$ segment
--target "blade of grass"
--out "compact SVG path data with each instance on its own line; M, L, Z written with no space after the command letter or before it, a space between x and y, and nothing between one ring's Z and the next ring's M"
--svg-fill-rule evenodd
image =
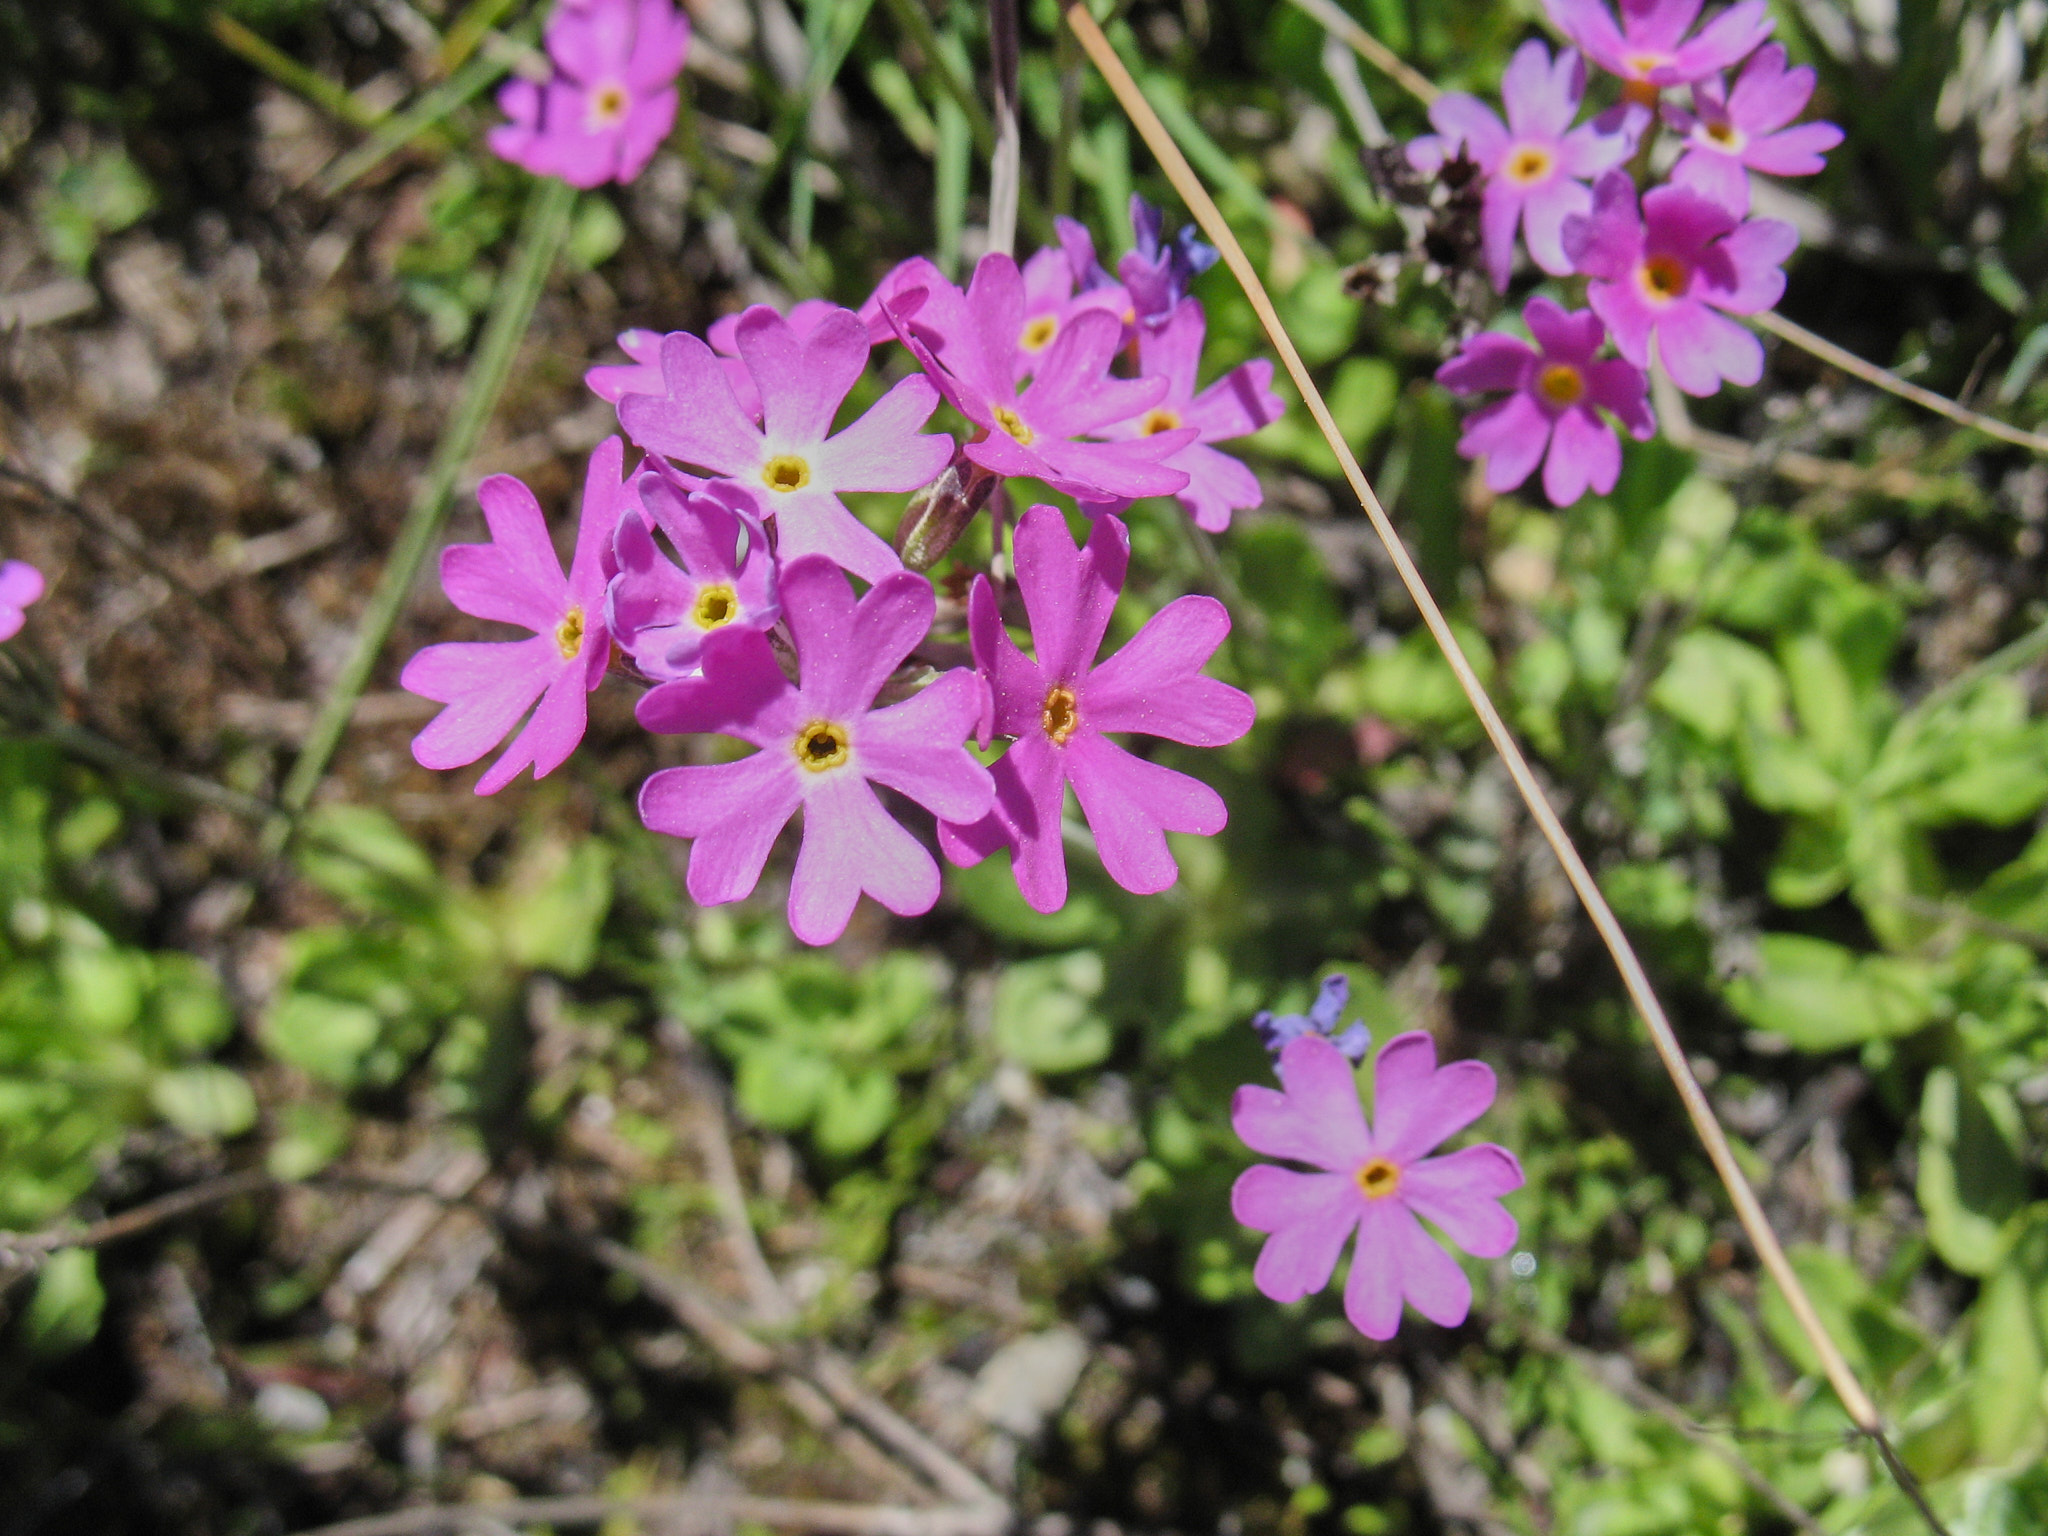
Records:
M1891 1446L1874 1403L1822 1322L1781 1246L1630 942L1474 669L1338 427L1241 245L1157 113L1083 3L1068 9L1066 19L1180 195L1245 292L1293 382L1342 468L1355 494L1541 833L1559 860L1609 953L1752 1244L1785 1298L1851 1420L1876 1444L1903 1490L1935 1532L1944 1531L1914 1477Z
M410 106L379 123L364 142L336 159L321 177L317 187L323 195L334 196L407 145L435 128L439 123L510 71L508 59L487 55L473 59L448 80L422 93Z
M289 56L245 25L217 10L207 15L208 26L216 40L283 87L307 99L341 121L359 129L371 129L381 120L381 115L368 110L344 88Z
M935 168L935 203L936 263L949 279L958 280L971 158L971 138L968 118L950 97L942 97L935 105L938 134L938 149Z
M1426 106L1442 94L1441 89L1368 32L1333 0L1291 0L1295 5L1348 45L1361 57L1395 82Z
M353 649L331 686L278 798L284 815L265 828L267 850L280 851L295 819L305 808L322 777L445 520L458 476L468 463L499 398L518 347L567 232L576 197L575 189L554 178L538 178L530 194L516 245L493 295L492 305L453 410L357 630Z
M472 0L444 35L439 61L443 74L451 74L463 64L517 0Z

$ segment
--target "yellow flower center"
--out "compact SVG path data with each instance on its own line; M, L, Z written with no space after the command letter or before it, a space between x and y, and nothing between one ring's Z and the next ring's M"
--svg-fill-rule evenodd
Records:
M1027 352L1036 353L1043 351L1053 340L1058 330L1058 320L1055 316L1043 315L1034 318L1027 322L1020 335L1020 344Z
M1382 1157L1375 1157L1361 1166L1354 1175L1358 1187L1370 1199L1383 1199L1395 1193L1401 1180L1401 1170L1392 1162Z
M1163 408L1154 408L1147 412L1142 421L1142 433L1148 436L1175 429L1181 425L1180 417L1173 411Z
M1585 394L1585 379L1577 367L1563 363L1552 363L1543 369L1537 380L1537 391L1549 404L1562 408L1576 404Z
M581 607L572 607L557 628L554 637L560 656L565 660L572 660L580 653L585 633L585 617Z
M1521 186L1533 185L1549 178L1555 167L1555 157L1548 148L1538 145L1520 145L1510 154L1505 164L1503 173L1508 181Z
M1041 722L1045 734L1056 746L1064 746L1077 728L1079 723L1076 694L1066 685L1055 685L1047 693L1043 704Z
M810 468L802 457L786 454L773 457L763 466L762 479L771 490L781 493L788 493L801 489L810 482Z
M708 631L730 623L737 615L739 606L735 589L728 585L712 585L701 589L692 607L691 617L699 628Z
M1731 153L1739 151L1745 142L1744 137L1731 123L1721 122L1715 122L1704 125L1703 132L1707 138L1722 149Z
M845 765L850 755L850 742L845 728L838 724L820 720L807 725L795 738L794 753L801 766L810 772L822 772Z
M1623 95L1626 100L1648 106L1655 106L1661 95L1661 88L1645 79L1630 79L1623 82ZM1652 52L1639 52L1625 59L1626 66L1637 75L1646 76L1669 61L1668 55Z
M1654 303L1667 303L1683 295L1689 283L1689 271L1684 263L1671 255L1655 255L1644 259L1638 270L1638 281L1643 294Z
M1034 433L1014 409L999 405L994 407L993 413L999 426L1021 445L1029 446L1034 441Z
M593 129L615 126L623 120L630 104L630 97L625 87L618 82L608 82L592 93L589 99L589 113L590 125Z

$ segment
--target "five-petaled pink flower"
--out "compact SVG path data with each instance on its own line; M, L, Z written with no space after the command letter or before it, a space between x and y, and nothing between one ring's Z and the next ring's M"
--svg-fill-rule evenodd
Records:
M740 481L757 492L776 529L778 554L785 559L820 553L872 583L902 567L893 549L844 506L842 492L906 492L930 483L953 457L951 437L918 432L937 407L939 392L921 375L903 379L854 424L832 436L833 417L868 363L870 332L852 312L835 308L804 335L767 305L743 311L733 329L734 343L761 399L762 419L755 421L736 397L721 359L699 338L679 331L663 338L663 395L627 394L617 404L622 425L641 447Z
M1506 291L1512 271L1514 235L1519 224L1533 261L1545 272L1562 277L1574 271L1560 237L1565 219L1590 210L1593 197L1585 181L1622 164L1635 149L1643 113L1633 110L1607 130L1597 121L1571 127L1584 94L1585 66L1577 54L1566 49L1554 61L1544 44L1534 38L1518 47L1502 79L1506 124L1475 96L1448 92L1430 106L1430 117L1439 134L1416 139L1408 147L1408 160L1420 170L1433 173L1463 145L1486 179L1481 214L1483 246L1489 272L1497 290Z
M1029 377L1063 328L1075 315L1099 309L1121 320L1129 302L1122 288L1114 284L1077 291L1073 267L1065 251L1056 245L1039 249L1021 268L1023 302L1016 361L1018 383Z
M679 102L675 85L690 38L689 21L667 0L573 0L560 6L548 24L545 42L556 71L545 83L517 77L502 88L497 102L510 120L489 132L488 144L497 155L536 174L554 176L586 190L609 181L630 182L643 169L672 127Z
M1282 1091L1249 1084L1238 1089L1232 1105L1233 1128L1252 1151L1319 1169L1309 1173L1258 1163L1237 1178L1230 1202L1237 1221L1268 1236L1254 1268L1254 1284L1269 1299L1291 1303L1324 1288L1353 1232L1359 1236L1344 1294L1345 1315L1365 1336L1390 1340L1398 1329L1404 1299L1430 1321L1449 1327L1464 1322L1473 1295L1465 1271L1417 1221L1427 1219L1463 1250L1483 1258L1499 1257L1513 1246L1519 1228L1499 1199L1525 1182L1518 1160L1504 1148L1485 1143L1433 1158L1426 1154L1479 1117L1495 1099L1495 1076L1482 1062L1458 1061L1438 1069L1431 1036L1419 1031L1397 1036L1380 1051L1374 1070L1374 1125L1367 1124L1351 1065L1336 1045L1319 1035L1303 1035L1284 1046L1278 1065Z
M10 559L0 563L0 641L10 639L20 631L25 622L25 609L41 599L45 591L45 579L38 568L24 561Z
M1114 440L1141 438L1184 427L1195 427L1198 438L1161 462L1186 473L1189 482L1176 495L1199 528L1219 533L1227 529L1233 510L1257 507L1263 496L1256 476L1244 464L1208 445L1251 434L1281 416L1285 405L1271 388L1272 364L1268 359L1255 359L1237 367L1197 393L1198 368L1205 335L1205 318L1199 300L1184 298L1160 326L1138 328L1139 376L1167 380L1166 394L1140 416L1104 429L1102 436Z
M737 481L714 480L693 491L650 469L637 482L641 505L680 556L680 567L663 555L646 523L636 517L621 518L614 541L617 570L606 591L606 616L613 637L643 676L662 681L688 676L696 670L708 635L727 626L766 631L780 616L774 558L767 548L757 498Z
M1122 522L1107 513L1096 519L1085 550L1077 549L1058 508L1036 504L1021 519L1014 538L1017 583L1031 621L1036 660L1025 656L1003 628L994 591L986 577L977 578L970 600L970 628L976 662L992 688L992 731L1016 739L993 767L997 797L985 820L949 816L940 829L941 847L954 863L971 864L999 848L1010 847L1020 891L1035 910L1052 913L1066 901L1067 880L1060 824L1067 784L1072 783L1108 874L1125 888L1144 895L1168 888L1179 873L1164 832L1217 833L1227 822L1224 801L1204 783L1131 754L1108 740L1104 732L1135 732L1204 747L1238 740L1254 722L1251 697L1199 671L1229 631L1228 611L1212 597L1185 595L1165 605L1117 654L1097 665L1096 656L1121 589L1130 551Z
M765 635L728 625L704 642L702 677L664 683L643 697L636 712L643 726L658 733L715 732L740 738L762 749L735 762L661 769L644 783L638 804L646 826L693 840L685 886L705 906L739 899L753 891L776 836L801 806L805 823L787 905L790 928L806 944L828 944L842 933L863 891L898 915L917 915L933 907L942 888L936 863L926 849L881 806L874 784L897 790L944 819L973 821L986 811L994 793L990 775L964 747L985 707L980 679L964 668L950 671L904 701L875 709L874 698L899 664L926 635L936 607L928 581L902 570L883 577L856 603L846 577L827 559L811 556L789 561L781 569L781 602L796 647L799 682L788 682Z
M1718 76L1692 85L1693 111L1666 106L1664 120L1685 136L1686 151L1670 172L1673 184L1687 187L1740 214L1750 207L1749 170L1777 176L1811 176L1825 168L1824 154L1844 141L1844 132L1834 124L1820 121L1790 126L1812 96L1817 76L1811 67L1788 68L1783 46L1774 43L1757 51L1741 72L1731 92Z
M589 463L574 554L565 578L541 509L528 487L510 475L491 475L476 492L493 540L487 545L454 545L443 552L440 579L453 606L472 616L517 625L533 632L530 639L502 642L453 642L430 646L411 657L400 678L402 688L447 706L413 739L413 756L425 768L450 769L474 762L495 747L532 709L532 718L478 782L477 794L493 794L530 764L539 779L560 765L579 743L587 724L587 694L599 685L609 662L611 643L605 617L605 552L621 519L639 517L633 485L621 479L624 444L611 437L594 452Z
M1629 100L1653 106L1663 88L1702 80L1739 62L1768 38L1773 28L1765 0L1739 0L1689 39L1685 36L1699 16L1703 0L1621 0L1619 27L1605 0L1544 0L1551 19L1591 61L1622 79Z
M1108 369L1124 338L1122 321L1104 309L1085 309L1067 320L1038 359L1028 387L1018 394L1024 323L1024 285L1018 268L1010 257L993 253L980 260L965 296L941 278L935 290L902 289L883 303L900 336L953 405L983 432L963 449L968 460L997 475L1037 478L1063 493L1096 501L1175 493L1187 485L1187 474L1163 462L1199 436L1190 426L1117 443L1081 442L1156 405L1167 390L1164 379L1117 379Z
M1785 288L1782 264L1799 243L1795 228L1782 220L1748 219L1683 187L1659 186L1643 196L1639 210L1634 184L1625 172L1613 171L1597 184L1593 213L1567 222L1564 240L1579 270L1589 276L1588 303L1609 328L1624 359L1647 370L1654 338L1658 359L1678 388L1697 397L1714 394L1723 379L1747 386L1761 379L1764 352L1757 338L1723 314L1753 314L1773 307Z
M1458 394L1510 390L1507 398L1476 411L1467 420L1457 449L1465 458L1485 458L1486 483L1496 494L1516 489L1542 461L1544 491L1554 506L1570 506L1590 488L1603 496L1614 488L1621 466L1620 442L1595 407L1611 410L1640 442L1654 434L1655 420L1646 400L1647 380L1641 370L1622 359L1595 358L1607 334L1598 316L1588 311L1566 312L1548 298L1536 297L1524 308L1524 318L1538 346L1498 332L1480 332L1437 371L1437 380Z

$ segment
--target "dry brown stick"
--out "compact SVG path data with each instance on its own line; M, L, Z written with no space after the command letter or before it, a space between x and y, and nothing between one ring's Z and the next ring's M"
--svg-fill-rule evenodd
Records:
M1944 1529L1886 1436L1878 1410L1816 1312L1735 1156L1732 1145L1698 1081L1640 959L1516 742L1365 476L1235 234L1084 3L1067 10L1066 19L1182 198L1239 282L1300 395L1343 469L1344 474L1545 841L1554 853L1611 956L1656 1050L1760 1260L1779 1286L1802 1333L1813 1346L1831 1385L1854 1423L1877 1444L1895 1478L1934 1530Z
M999 1536L1010 1520L1006 1509L986 1506L920 1509L886 1505L722 1495L669 1494L629 1498L593 1496L542 1497L477 1504L419 1506L383 1515L353 1519L306 1530L299 1536L433 1536L466 1532L484 1524L591 1526L619 1517L672 1522L684 1528L716 1529L743 1522L827 1536Z
M1319 23L1331 34L1341 39L1363 58L1426 106L1442 94L1441 89L1367 31L1332 0L1293 0L1294 4Z
M99 1248L140 1234L182 1216L236 1198L268 1189L274 1182L266 1171L252 1168L181 1189L101 1221L79 1228L54 1228L35 1233L0 1233L0 1274L36 1266L51 1253L66 1248Z
M746 1195L732 1151L730 1125L719 1086L703 1073L691 1072L688 1080L700 1107L692 1122L695 1137L736 1265L747 1288L756 1321L775 1327L792 1322L796 1311L762 1252L747 1206Z
M1746 317L1752 325L1807 352L1863 382L1907 400L1956 423L2037 454L2048 455L2048 435L2027 431L1976 411L1899 377L1896 373L1868 361L1788 319L1772 310Z

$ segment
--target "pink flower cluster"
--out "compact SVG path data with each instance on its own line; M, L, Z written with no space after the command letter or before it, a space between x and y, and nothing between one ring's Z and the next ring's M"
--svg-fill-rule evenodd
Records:
M565 575L535 497L511 476L487 478L477 492L492 541L444 552L443 590L464 613L521 627L527 639L431 645L406 665L402 686L446 706L413 743L423 766L453 769L507 744L476 786L491 794L529 766L542 777L564 762L586 731L588 694L612 671L644 686L635 715L653 733L728 737L745 748L654 772L639 795L646 826L692 842L686 888L703 905L738 900L755 890L780 831L801 811L803 832L787 897L791 930L812 945L839 937L863 892L901 916L929 911L940 893L938 862L898 817L899 798L930 813L939 850L961 865L1006 850L1027 903L1049 913L1066 901L1065 796L1070 784L1109 875L1134 893L1159 892L1178 878L1166 832L1215 834L1227 819L1215 791L1112 740L1128 734L1208 747L1238 740L1254 722L1250 696L1200 672L1230 629L1222 604L1195 594L1168 601L1111 657L1100 655L1130 560L1121 510L1135 497L1177 496L1200 526L1218 530L1260 498L1256 478L1212 444L1252 432L1281 413L1267 361L1251 362L1200 388L1203 310L1185 287L1205 263L1188 235L1167 243L1149 208L1124 269L1144 295L1102 273L1079 226L1023 264L988 255L963 291L921 258L891 271L859 313L811 300L784 314L760 304L695 334L630 331L618 338L631 363L596 367L586 376L643 456L629 468L627 441L611 437L591 456L573 557ZM1008 567L974 576L965 609L940 607L933 585L851 509L847 497L946 492L963 511L949 537L1018 477L1074 498L1093 526L1078 545L1061 509L1035 503L1017 520ZM852 421L839 420L877 345L899 339L916 366ZM964 438L923 430L944 399L966 420Z
M1622 0L1618 19L1605 0L1544 0L1551 20L1575 46L1554 57L1540 40L1522 44L1502 79L1506 121L1473 95L1446 93L1429 110L1435 132L1408 145L1410 164L1431 174L1462 153L1482 177L1481 236L1485 264L1496 288L1505 292L1514 273L1517 233L1534 266L1553 279L1583 278L1588 310L1570 311L1539 297L1523 310L1535 346L1495 332L1476 336L1438 372L1439 381L1458 393L1507 392L1469 419L1458 450L1485 463L1486 482L1496 493L1518 488L1541 464L1546 495L1559 506L1614 488L1622 461L1619 441L1603 409L1642 441L1656 430L1647 402L1649 368L1660 365L1677 389L1698 397L1761 379L1764 355L1757 338L1730 317L1760 313L1779 301L1797 234L1788 222L1750 217L1752 175L1815 175L1844 135L1828 122L1793 124L1815 90L1811 68L1789 68L1762 0L1739 0L1698 29L1702 0ZM1640 192L1629 167L1646 165L1660 129L1679 138L1679 153L1664 183ZM1586 59L1620 81L1619 103L1577 123L1586 92ZM1689 89L1690 108L1663 99L1677 87ZM1610 339L1619 359L1597 356ZM1731 88L1723 72L1742 65Z
M0 642L13 638L22 628L26 620L25 610L41 599L45 591L45 579L38 568L26 562L10 559L0 562Z

